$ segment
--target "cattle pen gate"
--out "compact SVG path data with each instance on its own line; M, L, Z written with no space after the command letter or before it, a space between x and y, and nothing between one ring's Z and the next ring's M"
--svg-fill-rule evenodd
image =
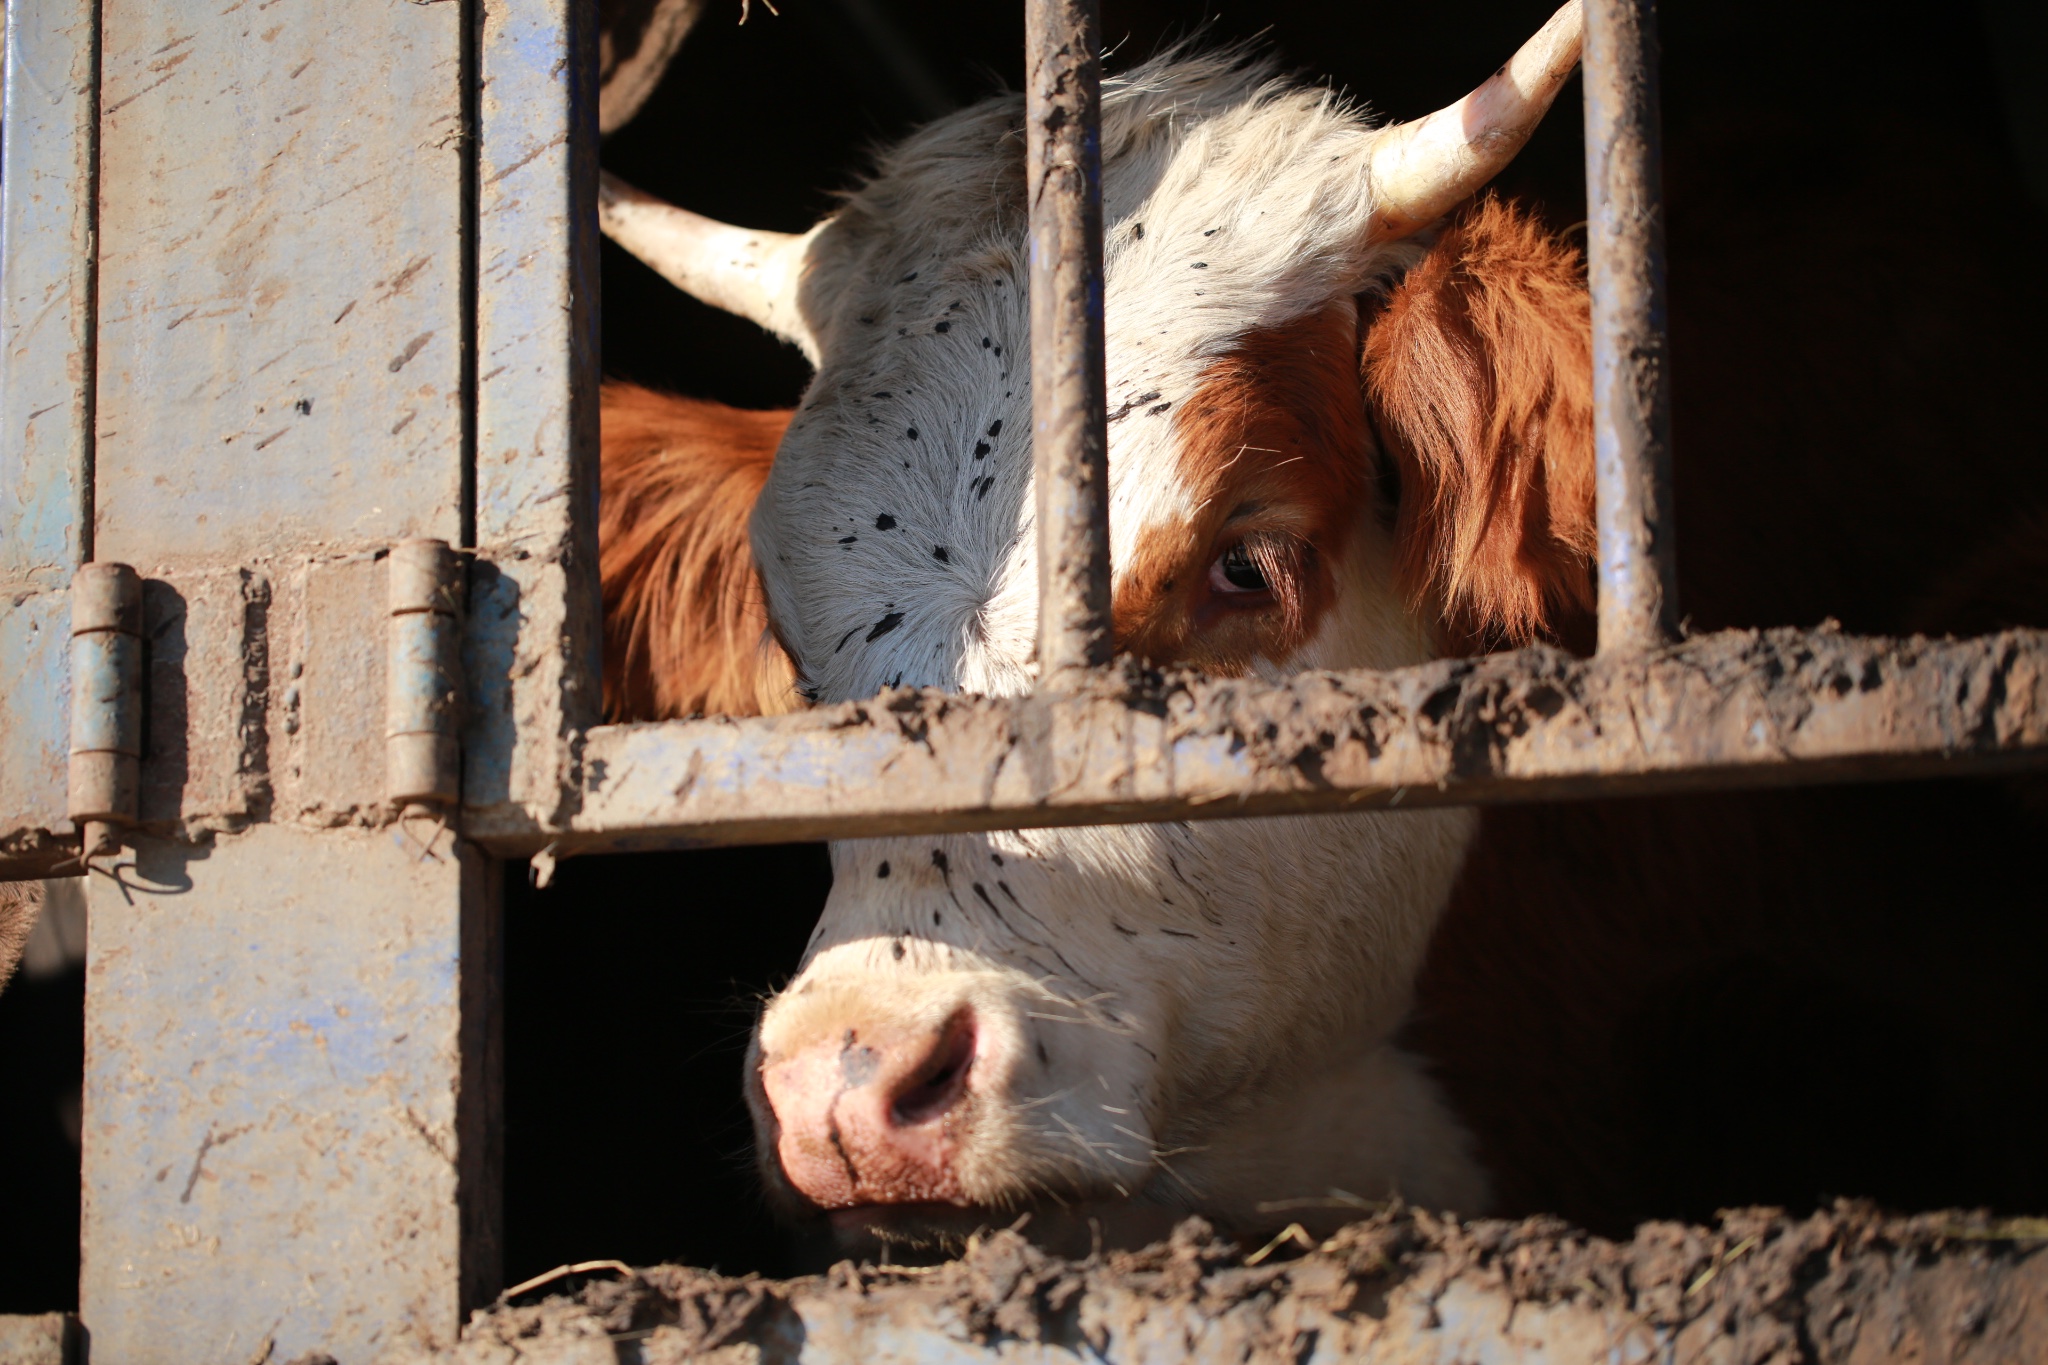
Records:
M80 1317L98 1361L369 1359L403 1341L442 1347L501 1290L498 964L502 861L708 845L1474 803L2018 771L2048 762L2048 634L2021 629L1973 639L1867 638L1831 628L1683 635L1675 615L1653 5L1585 0L1586 154L1597 405L1599 651L1585 659L1543 646L1383 673L1304 674L1279 685L1151 673L1110 658L1100 195L1094 143L1100 43L1092 0L1028 0L1035 458L1041 574L1040 690L1009 699L902 690L780 717L601 725L597 556L597 7L573 0L330 3L14 0L7 4L0 356L0 879L85 875L90 914ZM943 1328L901 1319L837 1338L868 1351L894 1330L908 1358L996 1358L988 1324ZM976 1262L1011 1288L1038 1262L1004 1242ZM254 1178L210 1179L224 1158Z

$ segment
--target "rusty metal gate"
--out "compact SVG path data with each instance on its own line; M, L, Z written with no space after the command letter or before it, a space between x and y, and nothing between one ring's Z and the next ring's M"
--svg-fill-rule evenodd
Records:
M1679 637L1674 627L1652 15L1638 0L1587 0L1585 57L1598 428L1600 652L1586 660L1542 647L1385 673L1307 674L1280 685L1150 675L1109 659L1099 187L1092 140L1100 49L1089 0L1031 0L1035 457L1043 581L1038 693L1000 700L904 690L779 718L600 726L595 526L597 162L594 7L565 0L197 5L188 0L17 0L8 6L0 338L0 877L91 871L81 1315L105 1361L370 1356L404 1338L443 1343L498 1288L496 940L499 860L654 847L1513 800L2011 769L2048 758L2048 635L2024 631L1965 641L1861 639L1828 629Z

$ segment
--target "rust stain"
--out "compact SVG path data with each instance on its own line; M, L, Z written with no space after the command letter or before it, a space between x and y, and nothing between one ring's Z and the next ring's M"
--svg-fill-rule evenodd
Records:
M392 373L397 373L419 353L435 335L431 330L414 338L388 365L388 370Z

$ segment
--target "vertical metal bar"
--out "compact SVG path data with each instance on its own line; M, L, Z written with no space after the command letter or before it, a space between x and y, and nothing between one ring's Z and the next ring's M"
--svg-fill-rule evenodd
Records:
M577 798L576 735L599 719L601 656L597 545L599 337L597 182L597 8L584 0L495 0L483 8L478 56L476 250L476 549L468 600L465 661L470 690L463 743L466 828L555 829Z
M1659 127L1655 0L1585 0L1584 68L1589 275L1592 309L1599 559L1599 649L1604 652L1642 650L1666 642L1675 636L1676 592L1672 511L1669 385Z
M1040 601L1038 649L1040 685L1051 685L1109 661L1113 643L1111 631L1100 143L1100 30L1098 0L1026 0L1026 100L1034 448Z

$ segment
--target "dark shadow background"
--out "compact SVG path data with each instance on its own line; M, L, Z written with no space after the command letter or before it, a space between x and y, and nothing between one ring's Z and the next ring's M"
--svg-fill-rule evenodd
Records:
M1982 523L1982 507L2048 505L2039 395L2047 368L2048 8L2029 0L1928 5L1892 0L1667 0L1662 20L1682 608L1699 628L1841 619L1852 630L1889 631L1939 621L1940 582L2001 532ZM548 892L507 876L507 1282L580 1258L683 1259L735 1271L788 1269L791 1255L755 1195L737 1079L753 1001L791 973L830 881L821 849L804 846L567 861ZM874 147L946 107L1020 81L1021 7L1010 0L784 0L737 26L738 0L715 0L657 94L604 148L606 167L675 202L736 223L798 231L828 209ZM1264 41L1286 61L1405 119L1450 102L1492 71L1551 11L1549 0L1182 0L1103 0L1113 71L1180 37ZM42 1311L76 1304L77 1158L60 1117L81 1068L80 976L16 983L0 1000L0 1311ZM793 404L808 376L801 358L745 323L695 304L608 244L603 259L605 372L748 407ZM1585 217L1576 83L1499 185L1566 229ZM1696 982L1701 1014L1738 1013L1766 1049L1817 1012L1832 1029L1855 1010L1816 986L1803 1013L1744 961ZM1645 1101L1678 1143L1674 1163L1709 1163L1722 1148L1652 1066ZM1868 827L1893 846L1946 833L1895 811ZM2011 914L2040 915L2039 886L1984 889ZM1755 1078L1708 1071L1691 1088L1708 1094ZM1666 1213L1692 1212L1697 1190L1673 1195ZM1812 507L1832 508L1826 537L1813 535Z

